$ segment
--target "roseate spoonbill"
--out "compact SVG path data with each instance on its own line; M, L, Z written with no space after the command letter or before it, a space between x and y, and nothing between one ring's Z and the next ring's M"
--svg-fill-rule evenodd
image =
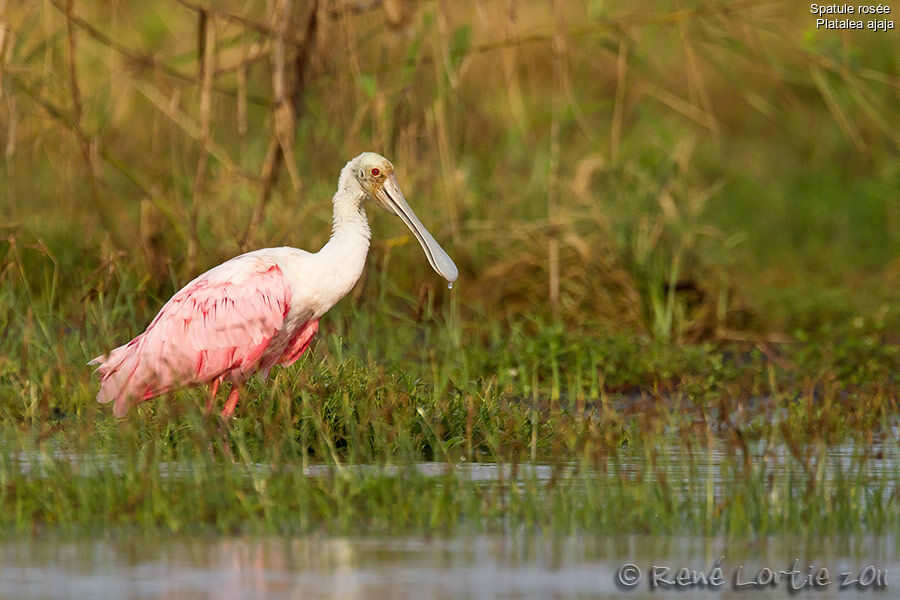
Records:
M401 194L391 162L379 155L368 151L348 162L341 172L337 190L333 198L333 225L330 239L316 254L289 247L259 249L236 257L200 275L176 293L141 334L128 343L92 361L100 378L99 403L114 402L113 413L121 418L130 406L182 387L210 383L210 395L206 410L211 410L220 384L225 380L232 385L221 416L230 417L235 409L242 385L254 372L265 378L274 364L291 365L304 353L318 329L320 317L350 291L360 277L370 243L370 231L362 201L372 199L403 220L420 243L432 268L452 284L459 274L454 263L417 218Z

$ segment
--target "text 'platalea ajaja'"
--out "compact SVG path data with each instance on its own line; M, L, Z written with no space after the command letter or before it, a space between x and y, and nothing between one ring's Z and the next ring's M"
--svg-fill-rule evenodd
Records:
M459 274L454 263L417 218L400 191L391 162L376 153L363 153L344 166L333 201L333 230L329 241L316 254L289 247L262 249L240 255L204 273L182 288L166 303L144 332L128 343L92 361L100 378L99 403L114 402L114 415L123 416L132 405L182 387L210 383L210 409L219 386L224 380L233 384L221 415L229 417L235 409L242 384L255 372L266 378L274 364L291 365L304 353L318 329L319 318L349 292L360 277L370 243L370 230L362 204L368 197L377 200L385 209L401 218L416 236L434 270L452 284Z

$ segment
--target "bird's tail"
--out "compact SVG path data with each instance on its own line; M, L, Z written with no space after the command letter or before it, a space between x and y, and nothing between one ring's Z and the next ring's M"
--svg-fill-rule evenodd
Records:
M97 395L97 401L101 403L115 402L113 412L118 417L124 416L130 407L132 397L143 397L144 389L143 378L138 376L141 364L141 354L140 349L142 336L139 336L127 344L116 348L107 354L99 356L90 361L88 365L98 365L95 371L100 379L100 389Z

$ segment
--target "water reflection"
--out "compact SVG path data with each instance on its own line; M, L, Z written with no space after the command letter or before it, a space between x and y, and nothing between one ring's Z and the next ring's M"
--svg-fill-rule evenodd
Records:
M838 480L851 481L868 492L859 502L888 501L900 481L900 457L894 445L879 442L866 445L843 444L830 446L800 461L785 445L748 444L744 454L718 442L698 450L676 445L661 445L653 450L652 458L643 448L623 448L614 456L591 463L520 464L423 462L405 465L361 464L288 464L242 463L158 462L154 465L164 477L195 477L197 472L216 468L233 469L250 477L302 469L304 477L315 478L342 476L367 477L394 477L411 470L427 477L451 475L459 480L488 485L499 482L521 486L551 481L567 481L574 485L606 479L613 481L660 483L677 499L702 498L711 493L713 500L720 500L734 482L752 475L767 476L767 488L778 493L777 481L805 481L813 476L819 484L828 485ZM101 472L125 473L134 468L133 464L116 456L72 453L60 450L49 449L40 451L20 451L5 456L0 453L0 475L6 470L36 478L53 477L63 465L71 475L91 476Z
M420 598L492 598L515 599L550 598L759 598L815 598L894 597L900 584L889 577L900 570L894 536L862 536L801 541L794 539L723 540L698 537L657 538L639 535L602 537L509 534L441 539L306 536L298 538L199 538L164 540L141 538L95 541L34 540L0 543L0 598L114 598L155 599L220 598L224 599L267 598L355 599ZM786 584L753 591L733 589L733 575L740 564L747 580L764 568L789 570L795 558L805 572L808 564L826 568L833 582L827 588L790 594ZM647 583L652 565L708 571L719 558L727 584L715 590L700 588L683 591L650 590ZM889 573L886 593L839 588L840 572L859 569L871 564ZM616 585L616 573L622 563L633 563L641 569L643 580L633 589L627 591Z

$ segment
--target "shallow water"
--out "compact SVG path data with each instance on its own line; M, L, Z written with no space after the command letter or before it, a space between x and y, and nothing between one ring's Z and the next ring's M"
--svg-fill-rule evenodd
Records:
M656 538L636 535L609 537L552 537L537 535L508 534L501 536L477 536L446 539L409 537L378 538L348 537L147 539L143 538L91 541L29 540L0 543L0 598L234 599L267 598L340 599L436 598L457 599L618 598L816 598L895 597L900 595L900 580L891 579L900 569L896 538L883 536L799 541L783 539L731 541L698 537ZM696 587L687 590L649 589L651 567L685 567L707 573L720 557L725 584L718 588ZM822 589L805 588L792 595L788 581L763 588L734 589L736 574L741 583L755 582L762 568L791 571L797 558L802 581L810 565L826 569L831 583ZM842 571L858 572L869 565L881 573L887 572L886 588L839 588ZM641 571L641 581L632 589L616 584L620 565L633 562Z
M521 485L571 479L577 482L612 476L625 481L654 482L665 480L667 491L679 499L711 493L716 500L727 494L731 483L748 475L743 466L743 454L718 442L710 447L691 451L677 445L659 445L653 458L640 449L632 450L624 448L616 456L589 468L577 463L562 464L520 463L515 465L486 462L468 463L420 462L409 465L335 464L310 464L304 467L293 464L275 465L260 463L219 464L214 468L236 468L251 476L281 470L302 469L304 476L312 478L339 475L396 477L406 470L413 470L427 477L439 477L451 474L457 479L487 485L499 482ZM850 480L869 492L868 498L875 499L888 496L900 487L900 456L893 444L873 443L863 447L851 444L836 445L822 448L822 455L810 450L810 467L805 467L784 445L764 446L758 443L747 446L747 466L758 472L762 469L771 480L791 479L804 482L811 474L826 485L837 479ZM100 471L125 472L131 467L116 456L71 453L59 450L41 451L18 451L7 458L7 467L13 471L37 478L53 475L60 464L65 464L73 475L92 475ZM211 468L209 463L183 462L156 462L156 467L167 477L193 477L197 469Z
M467 598L531 599L536 598L809 598L900 597L900 556L896 536L884 535L818 539L778 538L723 540L687 535L665 538L637 535L564 537L522 532L442 538L401 537L373 538L361 531L358 537L221 537L150 539L143 537L71 541L48 537L0 542L0 598L170 598L310 598L314 599ZM676 496L703 492L708 481L716 497L728 493L728 485L741 475L733 450L712 447L688 456L682 447L659 447L655 461L646 455L621 453L604 470L626 479L655 481L663 477ZM408 466L348 465L309 465L303 470L307 477L327 477L342 469L360 475L390 476L411 468L426 476L440 477L452 470L456 477L487 486L497 481L544 482L554 477L595 478L577 465L520 464L423 462ZM892 447L873 445L863 449L851 446L834 446L821 456L823 481L857 475L872 501L898 487L900 463ZM36 478L53 475L54 464L67 463L75 475L126 467L121 458L50 451L9 454L7 467ZM669 580L684 566L688 576L710 578L716 561L721 560L723 586L650 589L653 567L670 567ZM802 474L798 460L784 447L749 448L754 464L764 463L774 478ZM750 584L766 577L762 569L793 571L795 559L799 573L783 576L776 585L735 587L736 580ZM620 567L629 562L641 569L640 581L631 589L616 583ZM842 572L860 573L868 567L870 586L841 588ZM197 464L159 463L159 468L170 477L190 476ZM220 465L246 470L249 475L277 468L266 464ZM829 585L813 589L808 578L825 568ZM799 593L790 593L791 584L800 585ZM279 469L301 468L283 464Z

